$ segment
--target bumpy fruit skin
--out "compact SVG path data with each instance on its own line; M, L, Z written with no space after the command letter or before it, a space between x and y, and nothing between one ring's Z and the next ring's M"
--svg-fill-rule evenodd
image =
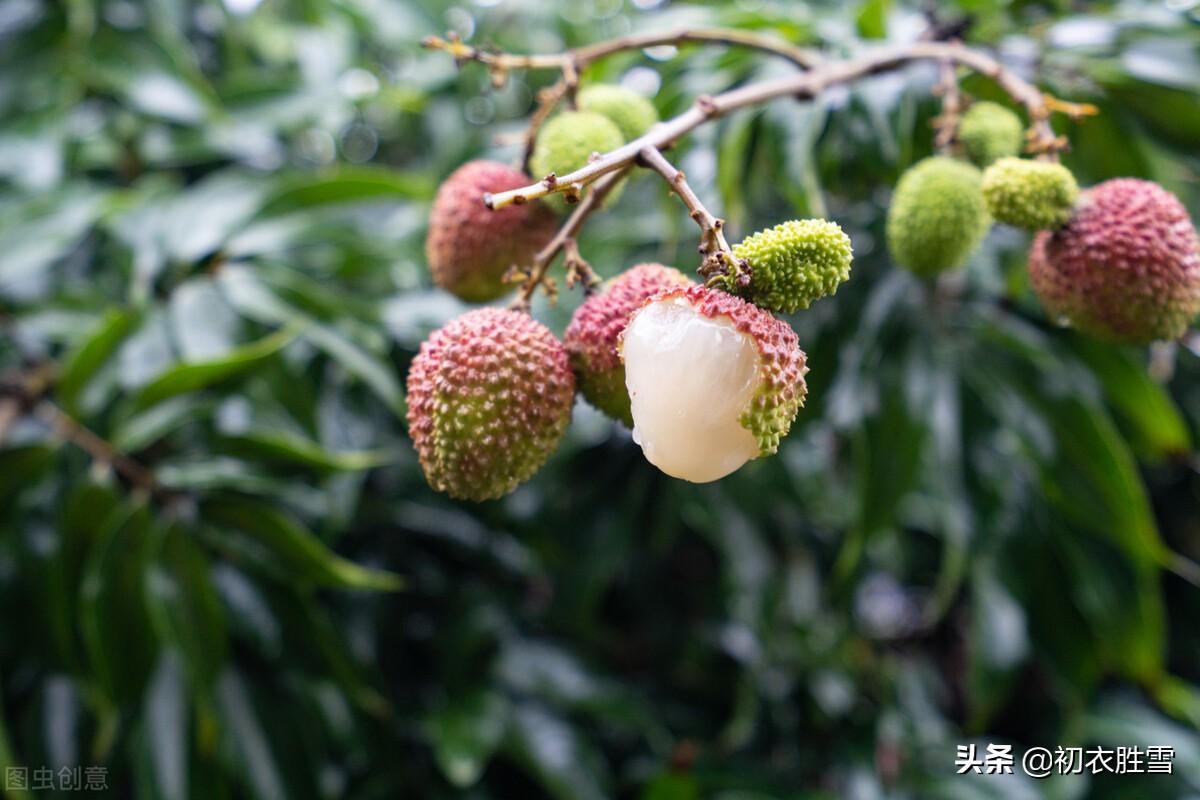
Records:
M988 210L997 221L1018 227L1033 230L1043 229L1052 230L1066 223L1079 194L1079 189L1074 177L1068 169L1060 164L1003 157L984 171L981 187Z
M425 475L432 487L460 499L479 501L501 497L532 476L556 447L570 422L575 384L565 349L547 328L521 312L489 307L468 311L432 334L422 345L411 366L407 381L408 426Z
M1069 223L1056 231L1037 234L1030 253L1029 269L1032 286L1050 315L1094 337L1119 343L1142 344L1180 337L1200 312L1200 241L1184 206L1171 194L1153 182L1127 178L1106 181L1084 192Z
M657 111L649 99L634 91L610 84L596 84L582 89L577 95L577 106L583 110L602 114L615 123L626 141L630 141L644 135L659 119Z
M850 239L837 224L823 220L793 220L754 234L732 248L733 256L750 262L751 276L748 285L730 287L734 293L761 307L784 313L807 308L815 299L835 293L838 285L848 279L853 253Z
M562 177L587 165L593 152L604 153L620 147L625 140L616 124L607 117L597 112L585 111L566 111L549 120L538 132L530 161L530 168L537 178L542 178L551 173ZM551 205L561 211L568 208L561 194L554 194L545 198ZM617 186L606 196L609 201L614 200L621 187Z
M933 156L920 161L902 175L895 190L888 213L886 230L891 254L897 263L918 275L927 277L962 266L975 251L991 224L980 188L981 175L978 169L967 163L943 156Z
M554 236L557 226L556 217L545 204L538 202L515 205L491 212L482 201L485 192L498 192L529 185L533 181L523 173L502 163L478 160L466 163L449 176L439 189L431 211L426 247L427 262L436 285L469 302L487 302L505 294L511 287L502 280L511 265L527 265L535 253Z
M625 383L625 371L617 350L618 340L632 316L650 296L665 288L689 285L693 282L676 269L656 263L648 263L635 266L613 279L598 293L589 298L578 307L564 334L563 341L576 375L579 389L587 401L608 416L629 428L633 427L629 396Z
M807 388L804 376L808 372L805 353L800 349L797 336L791 327L765 310L726 292L701 285L664 289L648 300L644 306L677 298L684 298L702 315L714 319L723 317L731 321L736 330L751 337L757 346L760 359L759 383L739 421L757 440L760 455L772 455L777 451L780 440L786 435L805 399Z
M960 121L957 135L971 161L980 167L986 167L1001 158L1016 156L1021 152L1024 140L1024 129L1020 117L1008 108L993 102L983 101L974 104L964 113Z

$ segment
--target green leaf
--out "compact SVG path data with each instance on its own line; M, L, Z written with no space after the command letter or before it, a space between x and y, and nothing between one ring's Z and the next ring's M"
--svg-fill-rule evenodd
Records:
M693 775L685 773L670 771L661 773L646 786L641 795L641 800L700 800L701 795L698 783Z
M289 580L302 579L318 586L346 589L394 591L403 588L404 580L393 573L362 567L339 556L327 548L325 544L296 520L281 510L230 497L210 501L202 505L201 512L205 520L242 531L269 548L284 561L287 568L286 576Z
M435 758L441 771L455 787L464 788L474 785L482 775L487 764L503 739L508 724L509 706L502 696L491 692L480 690L466 695L454 697L448 706L435 712L429 720L429 734L433 742Z
M176 395L201 390L249 371L293 341L302 329L302 325L289 325L255 342L233 349L219 359L194 363L185 363L169 369L154 379L138 393L134 400L134 408L139 410L147 408Z
M268 217L305 209L339 203L390 198L399 199L424 199L432 196L435 185L428 175L403 172L379 167L342 165L318 176L303 176L282 181L280 186L264 203L260 216Z
M9 768L18 768L24 765L17 761L11 746L3 704L0 704L0 773L7 775ZM32 797L31 793L23 789L16 788L6 783L5 788L5 797L9 800L28 800ZM0 675L0 689L3 688L3 675Z
M231 441L247 447L261 456L326 471L360 471L394 462L398 457L396 451L380 450L345 452L331 450L310 439L285 430L251 431L237 437L232 437Z
M599 800L610 795L607 776L600 755L587 740L563 718L538 705L526 704L516 709L505 743L505 751L525 767L551 795L562 800Z
M154 800L186 800L188 793L189 754L188 743L189 704L182 666L176 653L164 650L147 691L142 710L142 723L143 731L142 748L150 763L150 777L154 790Z
M76 413L79 395L87 383L112 355L140 319L140 312L130 309L113 309L108 311L96 326L74 349L65 359L61 376L56 385L56 396L65 409L72 413Z
M157 557L146 574L147 601L160 638L174 647L180 653L188 678L199 691L206 692L212 687L227 658L228 641L222 605L211 580L208 557L180 524L173 524L162 537Z
M1158 461L1187 454L1191 450L1192 442L1186 421L1165 387L1153 381L1145 365L1134 359L1129 350L1109 345L1080 336L1072 336L1072 348L1084 360L1101 383L1106 398L1113 408L1123 429L1129 432L1130 446L1139 457L1148 461Z
M892 0L867 0L859 11L857 18L857 26L860 36L867 39L886 39L888 35L887 24L887 19L892 6Z
M147 608L143 580L151 558L155 541L154 521L148 508L141 506L119 510L102 530L99 543L85 570L80 593L79 618L89 665L110 697L119 704L139 697L150 676L158 646Z
M218 709L232 749L240 765L244 780L257 800L286 800L288 793L284 775L270 744L270 738L243 678L231 669L227 669L218 680L217 697Z

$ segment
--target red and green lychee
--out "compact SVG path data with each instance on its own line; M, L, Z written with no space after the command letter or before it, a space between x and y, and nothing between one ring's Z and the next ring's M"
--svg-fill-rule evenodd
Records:
M512 288L502 280L512 265L527 266L534 256L555 234L558 225L555 215L541 202L512 205L492 212L483 203L483 195L530 185L533 181L521 171L498 162L477 160L468 162L452 173L440 187L432 207L426 244L426 257L435 284L469 302L487 302L503 295Z
M407 425L429 485L456 498L480 501L501 497L532 476L557 447L570 421L575 385L566 350L547 328L524 313L489 307L468 311L432 334L422 345L412 364L407 381Z

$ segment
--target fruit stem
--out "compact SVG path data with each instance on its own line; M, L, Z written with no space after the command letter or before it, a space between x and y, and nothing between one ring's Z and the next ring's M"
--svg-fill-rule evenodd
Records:
M686 180L685 174L672 165L657 147L643 147L637 156L637 164L657 172L666 182L673 192L679 196L689 210L691 217L701 229L701 242L698 249L703 261L697 271L708 283L720 278L730 286L736 283L742 283L749 279L749 263L743 259L737 259L733 254L724 234L724 220L717 218L707 209Z
M934 144L938 152L943 155L951 155L953 151L962 109L962 97L957 77L955 64L945 58L939 62L940 80L934 92L942 97L942 111L932 122L935 132Z
M553 284L546 280L546 273L559 253L566 251L570 263L573 254L581 266L568 264L568 280L575 273L586 285L595 278L589 266L578 255L575 240L586 219L596 210L615 185L621 180L630 165L624 165L612 173L598 180L590 192L580 200L572 213L551 240L533 257L528 271L524 274L519 292L511 306L515 310L528 312L533 295L539 286L544 286L548 295L554 297Z

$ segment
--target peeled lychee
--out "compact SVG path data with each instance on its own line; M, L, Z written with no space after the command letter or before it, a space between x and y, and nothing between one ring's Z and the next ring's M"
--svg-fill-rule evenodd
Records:
M730 285L729 290L763 308L786 313L806 308L815 300L835 293L838 285L849 277L852 252L850 239L836 223L820 220L793 220L754 234L732 248L733 257L748 260L751 270L750 281L744 286Z
M1021 152L1024 141L1023 125L1019 116L1006 107L994 102L982 101L974 103L963 115L958 126L957 136L970 160L980 167L986 167L1001 158L1016 156Z
M633 435L648 460L668 475L694 482L709 482L728 475L751 459L776 452L781 437L787 433L805 397L805 357L791 328L768 312L722 291L701 286L669 288L652 297L632 318L620 339L634 426Z
M538 202L514 205L491 212L484 204L482 195L530 185L533 181L520 171L499 162L476 160L464 164L448 177L439 189L431 210L426 247L427 261L436 285L469 302L486 302L505 294L511 287L502 280L511 265L527 266L533 256L553 237L557 228L556 217L545 204Z
M565 349L547 328L523 313L489 307L466 312L431 335L422 345L407 378L407 424L429 485L456 498L480 501L501 497L532 476L557 446L569 423L574 394L574 379Z
M918 162L902 175L897 185L888 212L886 230L891 255L898 264L921 276L930 276L962 266L980 244L991 223L980 188L981 174L973 165L944 156L933 156Z
M631 141L645 134L659 119L657 111L651 101L635 91L611 84L595 84L580 90L577 96L577 105L582 110L603 114L615 123L626 141Z
M618 126L606 116L597 112L587 111L566 111L549 120L538 132L530 161L530 168L539 179L551 173L560 178L587 165L593 153L605 153L623 145L625 140ZM560 211L567 209L567 205L561 194L551 194L545 200ZM616 186L605 199L614 200L621 186Z
M1106 181L1082 193L1070 222L1053 232L1041 232L1033 242L1028 263L1031 283L1050 316L1093 336L1120 343L1141 344L1180 337L1200 312L1200 240L1183 204L1173 195L1153 182L1126 178Z
M640 264L613 279L597 294L589 298L579 306L565 332L563 340L577 377L579 389L590 404L628 427L633 426L624 368L617 350L618 339L633 313L642 307L648 298L664 288L690 285L691 281L676 269L658 264Z
M1073 205L1078 198L1079 190L1073 174L1061 164L1015 158L1001 158L983 172L981 187L989 212L997 221L1018 227L1033 230L1058 228L1070 218Z

